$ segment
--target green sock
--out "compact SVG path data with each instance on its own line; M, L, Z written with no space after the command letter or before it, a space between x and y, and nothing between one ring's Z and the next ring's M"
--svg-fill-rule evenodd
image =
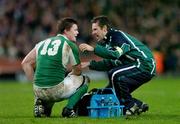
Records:
M70 97L68 101L68 103L66 107L70 109L74 109L73 108L75 105L80 99L87 91L88 90L88 86L86 85L84 85L80 87L77 92Z

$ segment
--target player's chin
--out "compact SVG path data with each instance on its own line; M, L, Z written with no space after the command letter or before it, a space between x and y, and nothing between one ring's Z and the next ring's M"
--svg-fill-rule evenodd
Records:
M73 39L72 37L72 41L77 42L75 41L77 40L75 36Z

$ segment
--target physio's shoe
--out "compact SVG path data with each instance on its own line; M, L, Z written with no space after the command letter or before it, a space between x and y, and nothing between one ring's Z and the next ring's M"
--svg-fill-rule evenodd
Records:
M63 108L62 116L65 117L72 118L77 117L77 116L74 110L72 109L70 109L66 107Z
M137 115L138 114L138 110L139 108L135 102L134 105L128 109L126 110L125 115L128 116Z

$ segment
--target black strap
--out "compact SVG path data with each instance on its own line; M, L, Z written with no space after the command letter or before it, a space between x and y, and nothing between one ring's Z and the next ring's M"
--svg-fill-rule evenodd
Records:
M77 90L82 86L84 85L85 81L85 76L83 74L83 81L81 85L75 90Z

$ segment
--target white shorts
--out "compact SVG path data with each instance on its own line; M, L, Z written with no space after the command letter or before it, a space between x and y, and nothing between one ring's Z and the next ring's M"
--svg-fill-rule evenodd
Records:
M61 101L68 98L75 93L78 89L80 87L83 85L87 85L89 84L89 80L87 76L84 76L68 75L64 80L57 85L52 87L46 88L39 87L35 85L33 85L33 87L36 99L37 98L39 98L43 100L52 101Z

